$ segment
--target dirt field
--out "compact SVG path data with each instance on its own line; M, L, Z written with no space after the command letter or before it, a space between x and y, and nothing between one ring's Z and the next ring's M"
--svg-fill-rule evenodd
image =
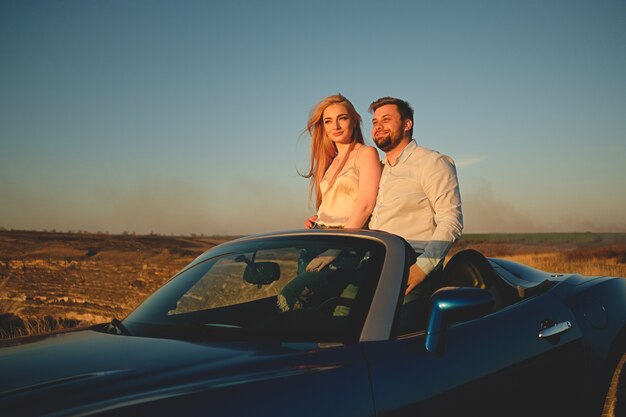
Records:
M13 231L0 231L0 338L44 332L60 327L90 324L109 321L114 317L123 318L151 293L179 270L204 251L232 237L188 237L151 235L147 236ZM453 248L452 253L467 247L475 248L486 255L511 259L551 272L576 272L588 275L603 275L626 276L626 234L582 234L465 235Z
M0 235L0 337L9 337L24 333L37 333L51 328L110 321L112 317L122 318L135 308L142 300L188 263L204 251L227 238L148 236L29 232L12 232L2 231Z

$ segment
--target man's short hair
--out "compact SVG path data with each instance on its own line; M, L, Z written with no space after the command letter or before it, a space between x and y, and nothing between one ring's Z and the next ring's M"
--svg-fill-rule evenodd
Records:
M387 96L378 99L371 103L369 107L369 112L373 114L377 109L385 105L392 104L396 106L400 114L402 121L407 120L411 120L413 125L413 119L414 111L410 104L403 100L396 98ZM413 133L413 127L410 128L409 134L412 139Z

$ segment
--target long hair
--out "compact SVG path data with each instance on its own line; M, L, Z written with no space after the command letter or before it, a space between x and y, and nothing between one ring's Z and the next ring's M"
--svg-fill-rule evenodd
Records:
M313 107L310 114L306 129L311 137L311 144L310 167L307 174L300 174L306 178L310 178L309 193L309 199L315 194L316 208L319 208L322 198L320 184L325 173L337 154L337 149L335 144L326 136L323 123L323 114L326 108L334 104L343 104L346 108L353 127L352 140L364 145L363 135L361 128L362 119L350 101L340 94L336 94L327 97L322 100Z

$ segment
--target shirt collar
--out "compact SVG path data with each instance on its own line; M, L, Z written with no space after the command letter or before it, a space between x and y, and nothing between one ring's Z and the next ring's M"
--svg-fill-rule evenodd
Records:
M399 163L406 161L408 158L417 147L417 143L416 143L415 139L412 139L405 147L400 154L397 159L395 165L391 165L388 161L386 155L385 158L384 156L383 163L390 166L394 166L398 164Z

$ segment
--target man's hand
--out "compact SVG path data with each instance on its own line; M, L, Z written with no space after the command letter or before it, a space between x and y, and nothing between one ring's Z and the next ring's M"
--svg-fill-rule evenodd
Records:
M331 263L337 258L341 251L333 249L329 249L312 259L309 263L305 268L306 272L318 272Z
M424 271L415 264L413 264L409 270L409 276L408 281L407 288L405 292L405 296L407 295L418 285L425 279L427 275L423 272Z
M313 228L313 226L318 217L317 215L314 215L305 220L304 224L304 228L309 229Z

